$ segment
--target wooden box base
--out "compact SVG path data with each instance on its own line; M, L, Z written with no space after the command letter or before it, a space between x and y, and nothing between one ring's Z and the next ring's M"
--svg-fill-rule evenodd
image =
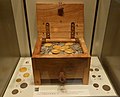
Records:
M82 54L50 54L52 55L46 54L40 54L41 45L43 41L42 39L38 39L36 43L35 49L32 57L32 61L34 77L34 81L35 85L39 85L42 84L41 81L42 79L46 79L50 80L50 79L54 80L58 79L61 82L65 81L67 79L82 79L84 85L87 85L88 83L89 75L90 61L90 57L87 51L86 44L85 46L84 39L80 38L82 39L78 39L78 41L80 44L82 48L83 52ZM61 40L55 39L49 39L45 42L61 41L59 42L70 42L70 41L74 42L77 40L73 39L59 39Z

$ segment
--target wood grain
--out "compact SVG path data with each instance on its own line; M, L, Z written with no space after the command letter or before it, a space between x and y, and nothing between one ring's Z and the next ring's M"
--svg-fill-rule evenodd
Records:
M60 72L64 72L67 79L74 78L83 78L84 67L86 66L86 60L85 58L81 59L77 58L72 58L71 60L68 58L64 59L58 58L60 59L56 58L58 59L53 58L49 59L51 58L41 58L43 59L38 59L36 60L36 64L37 70L38 68L41 73L41 79L58 79L59 75Z
M36 6L37 23L38 34L40 38L41 37L44 35L46 37L44 33L46 33L45 26L46 23L48 22L50 25L50 31L52 40L54 38L70 38L71 30L71 22L74 22L75 24L76 37L83 37L84 29L84 5L82 4L63 4L64 12L64 16L60 16L57 14L58 8L59 8L57 4L43 4L37 3Z
M88 83L89 76L90 60L90 56L87 49L83 36L84 32L84 5L82 4L65 4L63 5L64 9L64 16L58 16L57 12L58 8L58 5L56 4L41 4L37 3L36 6L37 24L38 34L38 38L36 42L35 48L32 57L32 64L33 68L34 80L35 85L39 85L42 84L41 81L43 79L49 79L47 80L54 79L58 79L59 81L60 72L63 72L65 75L66 79L74 79L79 78L83 80L83 84L87 85ZM56 54L58 55L52 54L40 54L41 47L43 40L46 36L46 23L49 23L50 25L50 39L45 39L45 42L75 42L80 43L81 47L82 47L83 53L81 54ZM71 22L74 22L75 24L75 39L71 39Z
M36 85L40 85L41 83L41 79L40 81L41 77L40 72L37 68L35 64L36 64L36 59L32 58L32 65L33 69L34 81L35 86Z
M66 54L62 55L62 54L57 55L53 54L52 55L48 54L45 54L41 55L40 52L41 47L42 43L42 39L40 39L38 38L36 42L35 48L34 51L32 58L33 66L34 80L36 85L41 84L41 80L44 79L59 79L59 74L60 72L64 72L65 74L66 79L70 79L81 78L83 80L83 84L88 84L89 75L90 61L90 56L87 50L87 47L86 47L84 39L82 38L77 39L81 46L84 53L82 54ZM76 39L46 39L46 42L76 42ZM68 66L73 68L71 69L65 67L67 66L70 65Z

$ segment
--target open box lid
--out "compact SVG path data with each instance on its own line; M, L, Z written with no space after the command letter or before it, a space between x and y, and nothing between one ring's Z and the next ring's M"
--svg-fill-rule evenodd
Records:
M49 28L50 36L51 39L58 38L71 38L71 23L74 23L74 27L73 28L75 27L75 38L78 38L83 37L84 27L84 4L63 4L62 3L61 8L63 8L63 14L62 14L63 16L62 17L60 12L60 16L58 10L59 8L60 10L59 4L45 4L37 3L36 6L37 25L38 37L41 38L46 38L47 36L46 32L46 28ZM49 27L46 27L46 23L48 25L49 23Z

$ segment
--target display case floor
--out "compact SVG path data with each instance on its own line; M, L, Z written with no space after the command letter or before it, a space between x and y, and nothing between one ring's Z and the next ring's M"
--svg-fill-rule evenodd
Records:
M33 82L33 76L32 67L31 58L29 57L21 57L13 75L7 88L3 97L58 97L62 96L67 97L71 96L90 97L106 97L104 96L113 97L117 97L117 95L107 76L98 58L96 57L91 57L91 65L90 69L89 84L87 85L77 84L67 84L63 86L59 85L45 85L35 86ZM74 82L75 83L75 79Z

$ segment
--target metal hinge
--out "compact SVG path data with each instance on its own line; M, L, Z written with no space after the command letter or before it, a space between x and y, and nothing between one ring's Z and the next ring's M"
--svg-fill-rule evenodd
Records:
M46 38L49 39L50 39L50 27L49 23L46 23Z
M71 24L71 37L72 39L75 38L75 23L73 21Z

